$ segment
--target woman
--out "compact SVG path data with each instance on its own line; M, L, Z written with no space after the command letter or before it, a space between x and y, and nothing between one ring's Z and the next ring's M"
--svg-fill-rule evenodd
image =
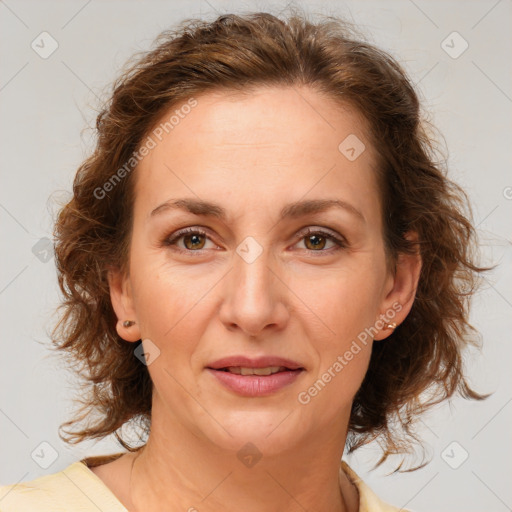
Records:
M402 68L387 54L353 36L348 26L332 18L316 24L297 14L283 22L268 13L241 16L225 15L210 23L190 19L175 31L163 33L154 49L138 59L115 83L111 100L97 119L97 149L78 169L70 202L60 211L56 226L56 258L64 299L62 320L55 332L55 347L79 365L91 391L78 418L65 424L89 420L64 440L73 443L114 434L128 452L84 459L55 474L1 489L0 510L207 511L398 511L378 498L341 458L345 447L352 451L376 438L384 448L382 462L391 454L406 454L414 441L412 422L421 412L458 392L467 398L483 398L466 384L462 363L463 348L471 342L467 308L482 268L474 263L475 237L463 190L449 180L435 160L434 147L422 120L417 96ZM138 422L146 437L140 447L128 446L119 431L130 421Z

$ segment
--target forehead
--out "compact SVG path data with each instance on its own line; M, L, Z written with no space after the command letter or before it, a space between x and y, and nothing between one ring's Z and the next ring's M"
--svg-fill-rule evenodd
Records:
M146 212L166 200L184 196L215 197L219 203L224 199L246 211L253 204L261 208L297 200L307 195L335 198L341 194L363 209L365 200L370 208L378 199L373 152L368 140L366 121L354 108L341 105L308 87L261 87L242 94L232 91L217 91L195 96L196 106L180 110L180 105L173 106L161 119L151 136L156 145L139 164L136 173L136 207L143 208Z

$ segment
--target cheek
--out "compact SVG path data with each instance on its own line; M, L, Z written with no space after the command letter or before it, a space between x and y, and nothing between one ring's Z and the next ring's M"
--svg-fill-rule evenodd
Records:
M343 411L349 409L353 399L359 388L366 374L371 356L372 344L372 336L365 329L372 325L368 308L368 299L362 295L358 297L338 289L331 289L327 297L317 301L317 311L323 311L322 322L329 327L328 334L322 336L314 333L310 329L309 338L316 356L317 362L305 389L304 400L314 400L319 408L331 412L325 413L332 420Z
M325 272L321 275L311 276L303 275L300 282L295 282L296 289L304 289L309 290L301 295L307 305L328 328L326 329L339 344L356 336L363 330L374 324L378 313L380 286L380 274L374 270L377 266L361 264Z
M133 267L132 280L134 284L134 301L141 330L141 335L154 341L161 351L165 350L166 359L174 360L192 352L201 337L205 324L209 321L208 304L209 300L208 290L214 287L216 281L211 274L202 276L198 275L197 268L174 268L156 258L152 261L150 257L133 260Z
M159 353L147 367L154 386L153 402L154 410L162 410L163 404L167 414L176 421L183 421L183 417L188 417L188 428L198 435L202 435L197 425L199 417L204 416L204 410L197 404L201 399L202 389L195 380L194 369L194 356L211 319L213 309L211 301L213 294L208 293L219 279L213 279L212 273L199 276L197 269L172 268L167 264L158 261L150 262L150 257L139 261L137 273L133 275L135 305L140 323L142 337L150 339L158 347ZM209 425L209 417L200 420Z
M310 286L308 294L304 294L306 304L317 314L310 325L308 335L318 362L313 375L308 383L311 396L318 396L320 402L325 401L325 407L339 406L333 414L348 406L361 384L367 371L371 354L373 332L369 329L375 324L378 314L380 283L380 270L378 262L365 261L362 257L356 264L339 269L332 269L328 276L323 277L319 280L317 274L314 290ZM302 285L312 282L307 276L302 276ZM317 328L313 329L313 323Z
M305 412L315 415L315 411L321 412L322 424L329 424L349 413L355 396L360 387L367 372L371 353L371 341L364 343L357 340L350 341L340 341L335 345L325 349L321 358L321 364L310 377L298 394L297 398L299 403L306 407Z

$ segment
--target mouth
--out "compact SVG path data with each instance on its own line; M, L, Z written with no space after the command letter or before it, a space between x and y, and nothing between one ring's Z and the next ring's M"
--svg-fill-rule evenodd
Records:
M220 360L206 367L207 371L212 374L223 387L238 395L248 397L259 397L271 395L293 383L301 374L305 372L305 368L293 361L267 357L251 360L243 356Z
M216 371L222 371L227 372L238 375L248 376L250 375L267 376L282 372L293 371L300 371L302 368L296 369L291 369L284 366L272 366L260 368L243 367L235 366L229 366L231 367L220 368Z
M251 372L259 370L265 371L260 375L266 375L285 370L293 371L299 369L304 369L301 364L293 360L275 356L263 356L252 358L242 355L236 355L223 358L209 364L207 368L218 370L234 372L238 373L238 369ZM248 375L253 373L244 373Z

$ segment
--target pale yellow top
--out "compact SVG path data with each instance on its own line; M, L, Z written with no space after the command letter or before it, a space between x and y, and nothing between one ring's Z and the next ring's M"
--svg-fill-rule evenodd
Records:
M0 486L0 512L127 512L127 510L108 487L103 482L86 464L84 459L71 464L62 471L37 478L31 481L8 485ZM339 469L344 471L356 486L359 492L360 500L359 512L408 512L403 509L399 509L383 502L372 491L343 460Z

